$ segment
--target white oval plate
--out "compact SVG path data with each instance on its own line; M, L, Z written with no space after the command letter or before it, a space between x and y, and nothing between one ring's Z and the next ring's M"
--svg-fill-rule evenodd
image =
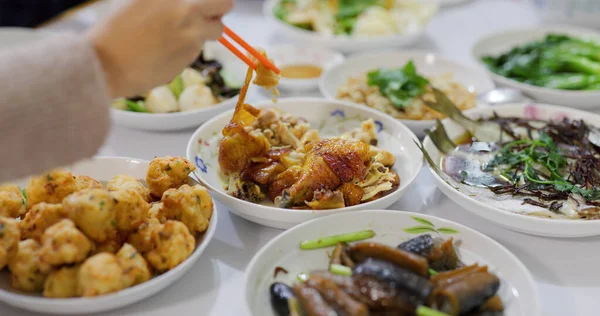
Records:
M269 316L274 315L269 299L269 286L275 281L293 284L298 273L322 269L327 266L328 260L327 252L332 248L327 248L308 251L300 250L299 243L304 240L321 238L326 236L369 229L374 230L377 236L369 240L395 246L422 233L407 233L425 224L414 219L425 219L434 225L431 229L440 233L430 232L434 237L453 238L458 241L457 252L461 260L468 264L477 263L489 266L491 271L495 273L501 278L502 282L499 294L506 308L504 315L511 316L541 316L541 307L538 293L530 272L518 258L497 242L486 236L465 226L443 219L422 214L388 210L369 210L359 212L340 214L311 221L297 226L281 234L264 246L254 257L247 268L245 276L245 301L252 314L256 316ZM274 269L279 266L286 269L289 273L285 274L280 273L276 279L273 276ZM441 232L454 232L451 234L445 234Z
M8 271L0 272L0 302L30 311L45 313L79 315L83 314L104 312L129 305L151 296L172 284L183 276L194 264L208 245L216 230L218 217L215 205L208 229L201 237L196 240L196 249L186 260L173 269L141 284L114 293L96 297L59 299L43 297L39 294L24 294L15 290L10 287L10 277ZM149 162L144 160L116 157L97 157L76 164L71 167L64 168L76 174L90 176L102 182L109 181L114 175L126 174L137 178L145 182ZM25 179L14 183L22 188L27 186L28 180ZM193 185L198 183L188 176L188 184Z
M583 220L549 219L518 214L509 210L516 210L520 207L521 201L508 204L510 200L504 200L500 207L491 205L489 200L484 199L495 195L490 191L481 189L471 192L466 192L471 188L466 186L457 189L449 184L430 167L438 186L443 193L452 200L474 214L480 216L508 229L530 234L551 237L580 237L600 235L600 220ZM565 107L540 104L512 104L498 107L473 109L464 112L466 116L473 118L488 117L496 113L500 116L511 116L543 120L561 120L566 117L572 119L583 119L587 123L596 127L600 126L600 115ZM466 132L464 128L448 119L442 121L450 138L455 139ZM422 144L435 163L441 162L441 153L427 136ZM506 209L499 208L503 205Z
M332 36L328 36L315 32L301 29L283 22L273 15L273 9L281 0L265 0L263 7L263 14L269 20L290 39L314 46L321 47L328 47L346 53L354 53L362 51L374 51L389 48L407 47L420 40L425 31L426 25L407 33L388 36L366 37ZM425 2L430 2L439 6L435 0L428 0Z
M577 108L589 110L600 109L600 91L574 91L545 88L519 82L499 75L487 69L486 65L481 61L481 57L489 55L496 56L506 52L515 47L529 42L543 39L548 33L561 33L600 42L600 35L597 31L569 26L537 26L534 28L514 29L491 34L485 36L477 41L472 50L472 56L488 73L498 85L514 88L522 91L539 102L557 104Z
M423 164L422 154L414 142L418 141L415 135L403 124L384 114L368 108L340 101L314 98L285 98L278 100L277 105L267 102L257 104L258 108L276 107L285 112L305 118L315 128L319 129L322 136L335 136L359 126L361 121L372 118L377 123L379 147L389 151L397 158L393 169L400 177L400 187L393 192L374 201L340 209L314 211L310 210L299 210L279 208L270 203L257 204L232 197L223 189L225 183L220 173L218 158L218 147L223 127L230 121L233 111L226 112L205 123L192 135L187 148L187 158L196 163L197 168L195 172L198 178L211 192L212 196L228 207L230 211L248 220L267 226L283 229L289 228L299 223L321 216L342 212L347 212L372 208L386 208L401 198L410 184L414 181Z
M396 68L403 67L408 61L413 60L418 72L427 76L440 75L448 73L452 74L454 79L465 86L468 90L477 93L481 93L494 89L494 84L484 72L446 59L436 54L416 51L405 51L401 52L389 51L390 52L368 53L362 54L358 56L349 58L343 63L333 67L324 73L319 82L319 88L322 94L327 98L332 99L336 99L338 88L346 83L350 77L356 77L364 75L369 71L381 68ZM400 121L410 128L418 137L425 137L424 131L433 126L435 120L414 120L400 119Z
M171 131L197 127L214 116L234 107L238 96L236 96L206 108L183 112L163 113L141 113L111 108L111 114L112 118L115 123L126 127L150 131ZM210 42L205 44L205 52L210 56L221 62L223 66L223 70L242 86L247 66L234 55L219 44L214 42Z
M279 68L292 65L312 65L321 67L325 71L334 66L343 62L344 56L340 53L324 47L299 46L293 45L282 45L267 48L269 56ZM281 77L279 83L278 88L285 91L302 92L317 90L319 78L296 79Z

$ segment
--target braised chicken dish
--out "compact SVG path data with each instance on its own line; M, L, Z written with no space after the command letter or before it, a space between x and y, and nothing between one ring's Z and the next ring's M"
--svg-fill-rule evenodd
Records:
M229 194L237 198L257 203L269 200L279 207L288 208L331 209L355 205L377 199L395 190L400 184L399 176L391 169L395 162L395 157L389 152L378 148L374 120L365 120L360 128L336 137L323 138L306 120L274 109L258 109L243 102L251 76L250 70L231 121L222 131L223 137L220 142L218 158L221 171L226 179L226 189Z

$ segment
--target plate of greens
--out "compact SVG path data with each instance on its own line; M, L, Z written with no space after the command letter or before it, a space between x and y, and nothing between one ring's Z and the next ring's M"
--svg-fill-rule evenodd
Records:
M390 52L366 53L348 59L344 62L327 70L320 79L319 86L322 94L327 98L348 101L373 108L399 119L420 137L425 135L424 130L434 125L434 120L444 118L443 114L428 107L424 102L435 99L430 88L435 87L441 90L463 111L478 106L476 95L493 89L495 85L484 72L452 61L436 54L416 51Z
M541 102L557 104L584 109L598 109L600 94L600 34L595 31L572 27L553 26L527 29L515 29L489 35L479 40L473 48L472 53L474 58L485 68L498 85L507 86L521 90L526 94Z
M436 125L424 140L422 149L439 188L452 200L474 214L512 230L541 236L560 237L582 237L600 234L600 132L600 115L566 107L538 104L514 104L491 108L479 108L465 111L463 116L445 103L439 103L440 108L448 109L449 117Z
M288 37L311 45L327 47L347 53L397 47L403 47L411 45L420 38L429 22L439 9L439 5L437 0L420 1L416 0L396 1L380 0L369 0L357 1L349 0L331 1L309 0L268 0L264 2L263 13L268 18Z

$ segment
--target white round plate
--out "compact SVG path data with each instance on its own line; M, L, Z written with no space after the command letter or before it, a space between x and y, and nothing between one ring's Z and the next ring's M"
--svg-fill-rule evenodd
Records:
M494 84L484 72L477 69L462 65L446 59L436 54L416 51L406 51L400 52L388 51L390 52L371 53L367 53L354 57L349 58L341 64L333 67L324 73L319 82L319 88L321 92L326 98L335 99L337 95L338 88L346 83L350 77L364 76L369 71L381 68L399 68L404 66L408 61L412 60L416 66L417 72L424 74L425 76L440 75L448 73L452 74L454 79L465 86L468 90L477 93L477 94L494 89ZM425 137L425 130L433 126L435 120L416 120L398 119L407 126L419 137Z
M415 213L387 210L369 210L359 212L340 214L314 220L297 226L281 234L264 246L254 257L247 268L245 278L245 301L253 316L268 316L275 315L269 301L269 286L275 281L293 284L298 273L320 270L327 266L329 248L306 251L299 248L299 243L304 240L321 238L326 236L369 229L375 231L376 236L370 240L393 246L423 233L423 227L427 228L434 237L453 238L457 241L457 252L461 260L467 264L479 263L490 267L490 271L498 275L502 281L499 295L505 305L505 316L541 316L541 307L538 293L530 272L518 258L497 242L486 236L467 227L441 218ZM279 273L277 278L273 277L275 267L281 267L287 270L288 274ZM423 222L430 222L433 226L424 226Z
M273 14L273 8L282 0L265 0L263 7L263 14L269 20L290 39L296 41L316 47L328 47L346 53L354 53L362 51L374 51L389 48L393 48L406 47L412 45L420 39L425 32L426 26L420 27L406 33L388 36L366 37L329 36L295 27L280 20ZM440 5L434 0L426 0L425 2Z
M600 109L600 91L576 91L545 88L519 82L499 75L487 69L486 65L481 60L481 58L488 55L497 56L508 51L516 46L524 44L533 41L542 39L547 35L551 33L560 33L596 41L600 43L600 33L596 31L569 26L537 26L534 28L514 29L491 34L485 36L477 41L472 50L472 56L488 73L499 86L505 86L517 89L522 91L539 102L557 104L577 108L589 110Z
M268 55L280 69L286 66L295 65L311 65L321 67L324 71L344 61L344 56L340 53L330 49L322 47L299 46L293 45L282 45L268 48ZM281 77L279 83L278 88L285 91L302 92L317 90L319 78L296 79Z
M416 145L417 138L406 126L391 117L368 108L340 101L314 98L283 98L275 105L269 101L255 106L261 108L275 107L285 112L305 118L315 128L319 129L321 136L335 136L360 126L360 122L371 118L376 121L377 128L378 146L392 153L396 158L396 162L392 169L400 176L400 186L394 192L374 201L345 208L319 211L278 208L269 203L256 204L232 197L224 190L225 181L221 174L218 159L218 148L222 130L231 119L233 111L226 112L205 123L192 135L187 148L187 158L196 163L197 168L195 172L198 178L211 192L212 196L229 208L231 212L253 222L270 227L285 229L314 218L341 212L348 212L373 208L386 208L401 198L410 184L414 181L423 164L422 154Z
M214 116L234 107L238 96L236 96L206 108L183 112L163 113L141 113L122 110L111 108L111 114L112 118L115 123L126 127L150 131L168 131L181 130L191 128L195 128ZM233 78L241 86L246 72L247 66L234 55L219 44L214 42L210 42L205 45L205 51L208 59L213 57L223 65L223 71Z
M519 200L509 205L510 199L491 203L489 199L494 197L493 193L488 190L463 186L456 187L448 183L429 166L439 188L445 195L468 211L480 216L508 229L530 234L551 237L580 237L600 235L600 220L582 220L550 219L513 213L522 204ZM497 107L472 109L464 112L466 116L473 118L490 117L494 112L500 116L509 116L542 120L562 120L563 118L582 119L588 124L592 126L600 127L600 115L565 107L540 104L510 104ZM466 130L456 123L446 118L442 122L450 138L455 139L464 134ZM441 154L430 139L426 137L423 142L423 146L434 162L441 163Z
M66 315L77 315L104 312L126 306L147 298L164 289L182 277L194 264L208 245L216 230L218 213L215 205L208 229L201 237L196 240L196 249L186 260L173 269L141 284L114 293L96 297L59 299L43 297L39 294L26 294L16 291L10 287L10 277L8 271L0 272L0 302L30 311ZM144 160L116 157L97 157L76 164L66 169L77 175L77 174L90 176L102 182L109 181L114 175L126 174L137 178L141 180L145 179L149 162ZM25 179L14 183L22 188L27 186L28 180ZM198 183L188 176L188 184L193 185Z
M6 28L0 28L0 50L10 48L43 38L51 33L47 32L39 31L26 28L17 28L10 27Z

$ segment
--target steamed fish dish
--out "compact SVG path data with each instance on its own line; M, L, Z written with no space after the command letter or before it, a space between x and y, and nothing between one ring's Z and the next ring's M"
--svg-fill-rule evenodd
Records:
M279 19L288 24L298 28L330 36L371 37L410 33L420 29L425 26L436 12L438 8L437 4L414 0L285 0L281 0L274 8L273 14Z
M488 267L476 264L466 265L460 261L455 251L452 238L445 240L427 235L422 235L399 244L395 247L373 242L364 241L351 244L341 241L336 244L329 257L329 266L324 266L322 270L301 272L297 277L298 281L291 286L281 282L275 282L270 287L270 300L275 314L280 316L297 315L351 315L355 316L384 315L448 316L463 315L503 315L504 305L498 293L501 282L499 278L488 270Z
M306 120L275 109L258 109L243 102L252 76L252 70L249 68L245 83L232 118L222 131L223 138L220 140L218 158L221 173L225 180L227 192L234 197L256 203L271 201L278 207L291 208L329 209L355 205L377 199L395 190L400 184L399 176L391 169L395 162L395 157L390 153L377 147L377 139L374 120L364 121L361 127L337 137L324 138ZM267 71L256 75L265 76L269 79L278 79ZM272 88L276 82L265 86ZM257 84L264 81L254 79Z
M443 114L427 106L426 101L435 101L435 97L432 91L432 87L439 89L447 95L460 110L466 110L476 106L476 92L468 90L465 86L455 81L450 74L437 75L427 78L418 73L414 64L411 60L403 68L391 69L375 69L363 75L349 78L347 82L338 88L337 98L343 100L365 105L383 112L399 119L418 120L429 120L446 117Z
M156 87L144 95L131 97L126 99L118 99L113 102L112 107L116 109L144 113L160 113L183 112L201 109L213 106L221 102L231 98L239 94L240 89L228 76L221 63L216 60L206 59L203 52L194 62L172 81L164 86Z
M557 219L593 220L600 219L600 146L600 131L581 120L542 121L515 117L500 117L496 115L476 121L469 120L457 111L449 116L469 131L463 139L454 142L448 138L443 125L439 122L433 131L428 133L433 142L443 155L440 162L429 161L447 181L462 192L486 204L508 211L526 215Z

